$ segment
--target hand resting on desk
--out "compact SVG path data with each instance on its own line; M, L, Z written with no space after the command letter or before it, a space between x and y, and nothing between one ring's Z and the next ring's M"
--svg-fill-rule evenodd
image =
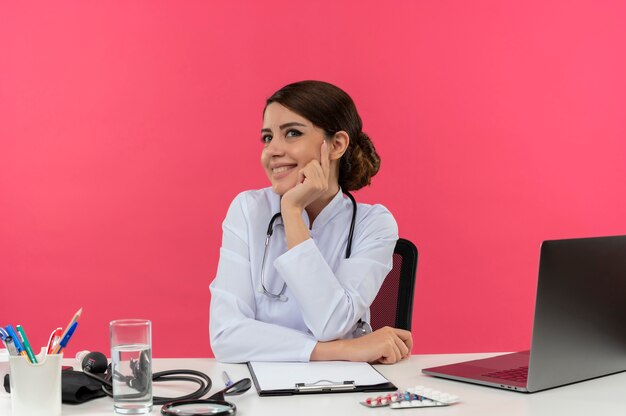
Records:
M328 361L335 360L368 362L372 363L393 364L405 358L409 357L413 344L411 332L401 329L389 327L383 327L371 333L361 337L353 339L343 339L326 342L318 342L313 351L310 357L311 361Z

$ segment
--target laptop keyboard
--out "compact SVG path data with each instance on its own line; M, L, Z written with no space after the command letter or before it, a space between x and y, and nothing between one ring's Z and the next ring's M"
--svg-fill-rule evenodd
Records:
M484 374L484 376L512 381L525 383L527 381L528 371L528 366L524 366L515 368L488 373Z

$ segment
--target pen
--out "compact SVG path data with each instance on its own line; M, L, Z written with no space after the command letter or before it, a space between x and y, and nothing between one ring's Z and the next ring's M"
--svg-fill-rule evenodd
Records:
M7 336L4 341L11 356L18 356L20 355L17 350L14 343L13 339L11 336Z
M67 330L65 335L53 353L54 354L60 354L63 349L65 348L73 334L78 324L78 322L74 322L71 327Z
M233 383L226 371L223 371L222 376L224 382L226 387L228 387L232 385Z
M25 332L22 326L21 325L17 325L16 327L22 342L25 350L31 363L37 363L37 360L33 351L31 347Z
M58 344L61 338L62 333L63 331L61 327L59 327L52 331L47 346L47 354L51 354L54 349Z
M21 343L15 331L11 325L7 325L6 330L9 336L11 337L18 354L19 355L27 356Z

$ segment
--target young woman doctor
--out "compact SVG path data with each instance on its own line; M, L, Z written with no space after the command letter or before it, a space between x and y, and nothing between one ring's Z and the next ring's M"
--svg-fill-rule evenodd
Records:
M379 169L380 160L370 139L361 131L362 123L351 98L342 90L328 83L317 81L304 81L285 86L268 99L263 116L261 162L271 183L271 188L243 192L234 199L223 223L223 237L216 279L211 283L210 330L211 346L217 359L224 362L338 360L394 363L409 356L412 345L411 332L387 327L372 332L368 331L369 308L392 265L392 254L397 238L397 224L388 210L380 205L355 204L346 194L367 185Z

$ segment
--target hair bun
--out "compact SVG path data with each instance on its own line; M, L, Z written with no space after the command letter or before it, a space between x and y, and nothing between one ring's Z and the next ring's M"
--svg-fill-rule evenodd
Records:
M360 130L356 138L352 139L345 155L341 158L340 173L340 184L343 189L350 191L354 191L363 188L371 183L371 178L376 175L380 168L380 158L369 136Z

